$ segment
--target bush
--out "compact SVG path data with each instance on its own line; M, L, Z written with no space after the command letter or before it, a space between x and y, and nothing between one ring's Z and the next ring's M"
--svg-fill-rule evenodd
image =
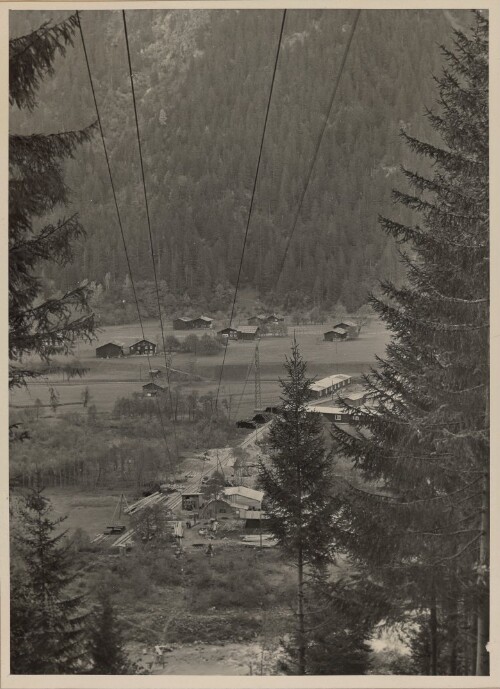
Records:
M181 344L181 351L188 353L193 353L196 355L198 352L199 343L199 339L197 335L193 334L189 334L184 340Z
M198 354L203 355L215 355L221 351L222 345L215 338L208 335L209 334L205 334L199 339L198 350Z

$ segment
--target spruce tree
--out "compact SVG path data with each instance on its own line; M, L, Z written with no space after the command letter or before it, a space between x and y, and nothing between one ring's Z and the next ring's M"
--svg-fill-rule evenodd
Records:
M71 593L71 587L77 576L72 569L72 559L70 545L65 539L65 532L60 532L59 525L65 518L52 519L50 501L42 495L42 489L34 489L22 498L16 515L16 525L12 538L14 567L11 578L11 673L16 674L70 674L84 672L87 667L86 638L87 613L83 596Z
M79 131L68 131L59 133L22 135L14 133L9 134L9 361L9 387L20 386L42 373L23 364L23 358L34 353L47 362L52 354L69 353L75 341L80 338L90 339L94 331L94 317L88 304L90 289L84 284L76 285L59 298L42 299L41 263L48 261L64 266L72 260L72 243L83 237L84 232L76 214L47 222L44 217L53 216L57 209L66 206L69 200L69 191L63 180L63 161L73 157L75 150L92 136L94 124ZM49 22L27 35L9 41L9 94L11 106L31 111L37 106L36 95L42 79L54 74L53 63L58 54L63 55L72 41L77 22L76 14L53 26Z
M125 652L121 631L108 589L104 587L98 592L98 603L91 617L89 649L93 674L132 674L132 669Z
M301 357L297 343L293 343L291 357L286 358L285 368L289 377L280 381L282 390L281 403L276 416L270 428L267 445L268 461L260 463L259 482L267 497L266 511L270 519L271 531L297 568L296 656L294 660L297 675L307 674L306 606L305 601L307 580L332 559L335 535L332 526L337 503L328 495L331 482L331 459L324 443L321 416L307 411L307 404L312 397L311 388L312 380L306 377L306 364Z
M386 356L365 380L374 406L365 412L363 425L354 436L338 428L333 432L345 454L351 457L363 475L384 490L384 498L353 491L351 548L354 555L372 567L372 576L387 586L401 606L401 616L419 614L428 650L429 674L487 674L488 580L488 538L489 434L488 391L489 280L488 149L488 21L480 11L475 13L475 26L467 33L455 32L453 49L442 48L447 67L436 81L439 91L438 110L426 112L439 143L424 142L401 132L412 151L425 160L422 172L402 169L412 191L394 191L395 201L419 217L419 223L412 225L381 217L382 227L403 246L401 255L407 270L407 283L399 288L389 281L382 284L382 296L371 298L372 307L393 333Z

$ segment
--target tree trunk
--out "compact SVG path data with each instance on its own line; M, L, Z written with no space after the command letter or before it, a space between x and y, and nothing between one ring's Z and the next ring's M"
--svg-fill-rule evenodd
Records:
M430 642L430 674L433 676L437 675L437 659L438 655L437 650L437 618L436 597L433 589L430 610L429 626Z
M481 528L478 575L478 586L479 592L477 610L477 636L476 669L475 674L479 676L489 675L489 660L486 645L488 641L489 631L489 599L488 588L489 580L487 571L488 567L489 516L489 485L488 476L486 473L483 478L481 512Z
M303 565L302 544L299 545L298 560L298 671L297 675L305 675L306 671L305 642L304 615L304 588Z

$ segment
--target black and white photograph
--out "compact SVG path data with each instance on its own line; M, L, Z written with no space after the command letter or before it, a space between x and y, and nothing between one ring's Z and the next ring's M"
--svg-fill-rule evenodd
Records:
M489 68L491 2L381 9L350 1L342 7L239 3L102 3L8 3L8 72L2 93L8 113L8 206L4 233L8 238L8 384L5 435L8 440L4 600L4 686L32 675L43 688L59 676L97 688L105 676L166 678L158 686L195 686L196 677L211 678L211 687L236 686L238 681L326 676L337 687L340 676L403 682L458 677L462 686L484 687L493 670L490 616L490 187Z

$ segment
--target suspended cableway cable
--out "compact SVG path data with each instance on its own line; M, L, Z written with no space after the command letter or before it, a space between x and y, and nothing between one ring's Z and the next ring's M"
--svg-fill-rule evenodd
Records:
M117 199L116 190L111 169L109 157L95 91L93 78L89 60L82 26L81 24L79 11L77 9L76 13L89 80L95 109L105 157L109 179L113 197L117 220L119 227L132 289L143 339L145 340L146 338L135 285L129 254L127 247L121 216ZM158 409L158 415L162 431L162 435L165 445L170 464L172 471L172 465L171 454L167 439L167 436L158 398L155 397ZM147 357L151 380L153 380L151 364L148 352Z
M127 55L132 98L134 111L136 132L138 145L142 183L144 198L148 230L151 257L157 302L162 341L168 386L168 392L172 414L174 439L176 451L177 461L179 457L175 413L173 413L173 402L171 389L170 370L170 362L168 362L165 341L165 337L158 282L151 225L148 196L146 184L138 115L133 75L129 42L125 10L122 10L122 14Z
M305 196L308 189L317 158L332 111L348 56L361 12L360 8L356 12L349 36L345 47L343 56L331 96L327 113L317 143L306 180L287 241L284 254L281 261L275 285L275 290L277 289L283 270L291 243L296 227Z
M233 320L235 307L240 281L245 251L252 214L256 189L259 173L268 120L272 98L283 34L287 10L285 9L283 12L279 36L271 82L264 123L256 169L247 219L239 266L230 316L229 328L231 328ZM224 351L220 372L215 402L215 412L217 412L217 408L219 396L226 356L229 345L229 338L228 339Z

